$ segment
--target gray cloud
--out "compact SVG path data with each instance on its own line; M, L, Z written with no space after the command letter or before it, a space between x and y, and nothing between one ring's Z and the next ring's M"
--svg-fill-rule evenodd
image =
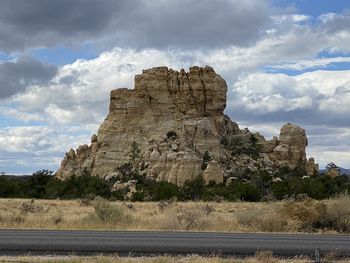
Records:
M234 0L222 0L214 1L208 0L196 1L192 0L178 1L142 1L143 8L134 9L130 14L124 15L121 19L116 22L116 33L122 35L116 39L126 44L130 43L141 46L150 46L163 47L172 46L193 48L210 47L216 47L234 44L239 45L246 44L259 38L260 30L269 22L269 11L266 1L260 1L248 0L244 1Z
M56 1L34 0L30 1L24 0L0 0L1 7L0 14L0 50L11 52L34 47L48 47L63 43L80 44L85 41L97 41L100 45L122 46L127 47L132 46L137 48L154 47L158 48L171 47L203 48L210 47L218 47L235 44L240 45L250 43L258 39L262 29L269 23L269 7L266 0L219 0L215 1L205 0L200 1L192 0L176 1L152 0L123 0L119 1L107 0L96 1L92 0L64 0Z
M13 1L11 0L0 0L1 7L0 12L0 48L8 52L26 49L32 47L48 47L67 42L73 42L84 40L88 40L93 36L99 35L110 23L113 18L117 13L126 11L124 7L130 6L133 1L93 0L63 0L57 1L35 0L30 1L22 0Z
M347 114L333 114L331 113L327 114L310 109L300 110L295 110L287 112L280 111L278 112L269 112L271 113L256 110L256 112L248 111L242 109L241 105L237 105L237 107L232 107L226 110L226 113L239 123L242 122L246 122L258 124L277 123L286 123L288 122L295 123L302 126L309 125L324 125L336 128L349 127L350 125L350 121Z
M350 9L346 9L348 10L345 10L340 14L333 13L321 15L319 19L323 22L321 25L325 33L333 33L343 31L349 31L350 25Z
M48 64L44 64L37 60L33 58L29 57L22 57L13 62L5 62L0 64L0 99L6 98L11 96L17 93L25 90L27 86L32 85L45 85L56 75L58 70L56 66Z
M280 122L291 122L298 123L302 125L327 125L331 127L350 127L350 121L348 117L350 111L350 84L349 79L350 75L350 71L346 70L342 71L330 71L320 70L318 71L308 72L293 76L289 76L284 74L254 73L243 76L236 81L229 92L229 105L227 111L238 121L243 120L257 123Z

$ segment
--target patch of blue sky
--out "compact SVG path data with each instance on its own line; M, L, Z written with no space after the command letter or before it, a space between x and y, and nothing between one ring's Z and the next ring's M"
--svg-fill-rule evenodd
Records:
M65 134L69 136L84 138L86 137L88 140L91 136L91 131L87 130L83 129L85 130L70 130L68 129L70 128L66 129Z
M272 66L265 66L263 70L267 73L279 74L277 73L284 74L290 76L294 76L299 75L306 72L310 71L314 71L312 70L295 70L279 68L275 68Z
M51 48L44 48L33 50L32 53L33 56L41 61L46 62L52 64L58 65L58 66L72 63L78 59L87 59L87 60L95 58L100 54L96 51L91 44L85 44L85 45L78 47L73 48L69 48L62 46Z
M330 63L326 65L319 65L305 68L301 69L294 69L288 68L288 64L287 63L286 68L279 67L269 66L269 65L264 67L264 72L268 73L272 73L276 74L279 73L291 76L294 76L302 74L308 72L310 72L318 70L337 71L346 70L350 70L350 62L338 62L334 63Z
M278 6L283 7L290 6L294 6L300 13L316 17L322 14L334 12L332 13L340 13L344 10L346 9L350 9L350 4L349 0L274 0L274 3Z
M10 61L14 59L15 57L12 55L7 54L5 53L1 53L0 51L0 62L5 61Z
M338 63L332 63L328 65L325 69L327 70L334 71L346 70L350 70L350 62L340 62Z
M0 115L0 128L3 128L17 126L22 126L24 123L21 121L16 120L11 118L5 117Z
M0 129L3 128L9 127L28 126L44 126L48 124L46 122L38 121L26 121L16 120L16 119L5 116L4 116L0 114Z
M15 156L17 157L7 157L9 156L4 157L0 155L0 172L4 172L8 175L30 175L37 171L44 169L46 169L52 171L57 171L59 167L59 163L57 164L47 163L44 165L35 163L32 158L26 158L22 156L21 157ZM21 164L17 164L18 160L21 160ZM6 165L6 163L13 164L11 165ZM64 155L62 152L62 159ZM39 162L41 161L39 160L34 160Z
M350 57L350 53L346 52L340 52L334 51L334 52L329 50L325 50L321 52L320 51L317 55L317 58L326 58L343 57Z

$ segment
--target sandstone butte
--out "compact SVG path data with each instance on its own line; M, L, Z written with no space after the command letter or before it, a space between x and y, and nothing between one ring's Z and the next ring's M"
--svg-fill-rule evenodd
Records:
M224 114L226 103L227 85L224 79L209 66L203 67L190 67L189 73L182 69L177 71L163 67L157 67L143 71L142 74L136 75L134 89L116 89L111 91L108 115L100 127L97 134L92 135L90 145L81 145L78 149L67 152L56 175L62 179L75 175L86 173L108 179L114 177L118 178L118 168L124 164L129 163L148 177L159 181L164 180L182 186L186 180L192 180L201 174L207 183L212 180L219 183L228 179L232 180L241 174L247 169L254 170L261 168L273 171L283 166L294 168L298 166L304 167L309 175L313 175L319 169L313 158L307 160L305 150L308 143L305 130L291 123L285 124L280 131L279 138L275 137L271 140L267 140L258 133L252 133L246 128L241 130L237 124Z

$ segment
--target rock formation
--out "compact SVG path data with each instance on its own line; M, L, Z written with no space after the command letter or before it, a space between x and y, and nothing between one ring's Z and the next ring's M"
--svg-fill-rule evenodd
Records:
M97 135L91 136L91 145L80 146L76 151L72 149L66 154L56 175L61 178L66 178L74 174L80 175L86 172L105 178L117 176L119 167L124 164L129 163L150 178L157 180L163 180L181 185L187 180L191 180L201 174L207 183L212 180L216 182L223 182L225 178L234 176L246 168L254 170L263 167L270 170L286 165L293 168L299 165L306 167L308 163L306 159L305 149L307 142L305 131L301 128L290 123L283 126L279 137L268 140L258 133L251 133L248 129L240 130L238 125L223 113L226 106L226 99L227 87L226 82L210 67L191 67L188 73L183 70L175 71L166 67L158 67L143 71L140 75L135 75L135 86L133 90L125 89L116 89L111 92L109 114L100 127ZM206 152L210 155L211 159L203 169L203 156Z

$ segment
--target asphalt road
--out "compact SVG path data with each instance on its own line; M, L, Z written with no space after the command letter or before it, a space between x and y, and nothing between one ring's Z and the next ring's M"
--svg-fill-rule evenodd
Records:
M257 251L266 250L272 250L274 255L287 257L298 255L313 256L316 248L324 255L335 250L339 256L350 257L350 235L340 235L273 234L233 233L165 232L130 232L102 231L57 231L35 230L0 230L0 254L5 255L36 254L40 255L45 254L53 255L72 254L80 255L105 254L132 255L136 256L143 255L147 256L165 254L177 255L194 254L216 254L224 256L239 256L254 255Z

